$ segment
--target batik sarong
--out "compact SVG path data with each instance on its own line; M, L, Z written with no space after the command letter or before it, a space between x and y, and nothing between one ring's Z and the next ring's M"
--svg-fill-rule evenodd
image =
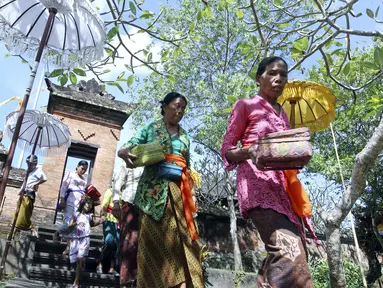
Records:
M310 288L314 287L312 281L307 261L307 250L306 250L297 226L290 221L286 216L271 209L264 209L259 207L248 211L249 218L251 218L257 229L263 242L264 242L267 255L260 267L257 282L257 287L262 288L266 287L275 288Z
M202 274L201 253L200 247L198 241L192 240L188 228L183 207L181 191L175 183L171 182L169 184L168 199L165 208L164 216L158 221L154 220L151 216L140 211L140 226L138 242L138 253L137 260L138 266L137 287L144 288L163 288L174 287L186 281L187 287L196 288L200 288L204 287Z

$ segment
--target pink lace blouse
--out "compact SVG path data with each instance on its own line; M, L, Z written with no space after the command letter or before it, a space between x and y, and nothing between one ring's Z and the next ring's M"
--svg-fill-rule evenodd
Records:
M257 95L249 99L241 99L236 102L230 117L228 126L221 149L221 153L226 170L234 170L238 165L237 174L237 192L240 211L243 217L247 218L247 211L256 207L269 208L274 210L287 216L290 221L301 227L299 220L292 208L287 194L285 190L285 180L283 171L262 171L257 169L251 160L244 161L238 164L228 162L225 156L226 151L237 148L238 140L244 146L249 146L265 134L278 131L290 129L286 113L282 110L279 116L269 103L260 96Z

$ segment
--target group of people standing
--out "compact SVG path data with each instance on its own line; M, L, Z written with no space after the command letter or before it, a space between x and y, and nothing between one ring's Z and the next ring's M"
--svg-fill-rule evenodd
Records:
M190 172L190 140L188 134L179 124L184 115L188 102L185 96L172 91L161 101L162 119L147 124L119 150L118 156L124 160L126 165L115 180L112 188L104 196L102 222L104 226L105 246L103 250L103 257L114 255L111 259L120 259L120 267L121 287L125 287L136 278L136 286L141 288L150 287L166 288L171 287L204 287L198 230L195 218L197 204ZM256 83L259 87L259 93L251 98L238 100L234 106L223 142L221 152L226 170L237 169L237 193L241 215L254 223L265 246L267 255L259 271L257 287L302 287L309 288L313 286L307 262L307 255L302 223L293 208L286 192L286 181L283 171L265 171L248 147L265 134L290 129L287 116L277 101L283 90L288 78L288 65L281 57L267 57L260 62L256 75ZM158 176L159 163L140 168L135 165L136 155L132 154L132 149L135 145L151 143L155 141L161 142L166 162L182 167L182 173L179 179L168 179ZM78 213L89 213L89 208L77 194L83 187L82 171L88 167L79 164L78 169L69 182L65 178L62 190L60 206L65 203L65 224L60 232L73 226L78 218ZM70 249L80 260L85 254L80 253L81 241L77 241L77 248ZM114 273L115 263L111 263L109 272ZM73 208L83 204L83 210ZM98 267L100 272L104 267L102 263Z

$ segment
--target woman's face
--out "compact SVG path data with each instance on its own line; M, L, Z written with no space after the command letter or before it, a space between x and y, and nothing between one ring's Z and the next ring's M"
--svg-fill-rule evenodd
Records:
M186 102L185 101L182 97L179 97L174 99L168 104L163 104L162 108L163 108L165 114L164 115L165 119L172 123L177 124L180 122L183 117L185 110L186 106Z
M263 74L257 77L257 83L260 87L259 95L266 97L268 101L275 102L278 97L282 94L284 87L287 82L288 76L288 72L286 64L282 60L278 60L266 66L266 68Z
M79 176L80 175L84 175L86 172L88 168L88 165L79 165L76 170Z

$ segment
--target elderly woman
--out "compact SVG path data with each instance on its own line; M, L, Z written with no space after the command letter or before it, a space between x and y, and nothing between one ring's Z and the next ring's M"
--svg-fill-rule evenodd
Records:
M149 143L155 141L160 142L168 162L182 167L182 177L178 180L171 180L159 177L159 164L146 166L139 182L134 202L140 210L139 220L140 226L138 241L138 251L137 260L138 266L137 287L155 287L159 288L178 287L203 287L202 269L200 255L200 248L197 241L198 237L193 219L193 215L196 211L192 186L193 182L189 172L190 164L190 143L188 135L185 130L180 127L179 123L183 117L187 102L186 98L178 93L173 92L166 95L161 104L163 119L152 122L143 127L137 136L132 138L125 146L121 148L118 154L126 163L128 168L134 168L135 155L130 154L133 145Z
M256 83L259 87L259 93L250 99L241 99L236 102L232 112L222 146L221 153L227 170L232 170L238 166L237 175L237 189L240 212L246 218L250 218L256 227L268 253L259 271L257 287L296 288L308 288L313 286L307 262L307 252L304 246L304 241L301 237L303 229L299 218L293 209L286 190L286 180L283 171L263 171L256 159L251 160L248 147L265 134L290 129L287 116L277 101L287 82L288 68L286 63L281 57L266 57L260 63L256 75ZM236 146L239 141L241 146Z

